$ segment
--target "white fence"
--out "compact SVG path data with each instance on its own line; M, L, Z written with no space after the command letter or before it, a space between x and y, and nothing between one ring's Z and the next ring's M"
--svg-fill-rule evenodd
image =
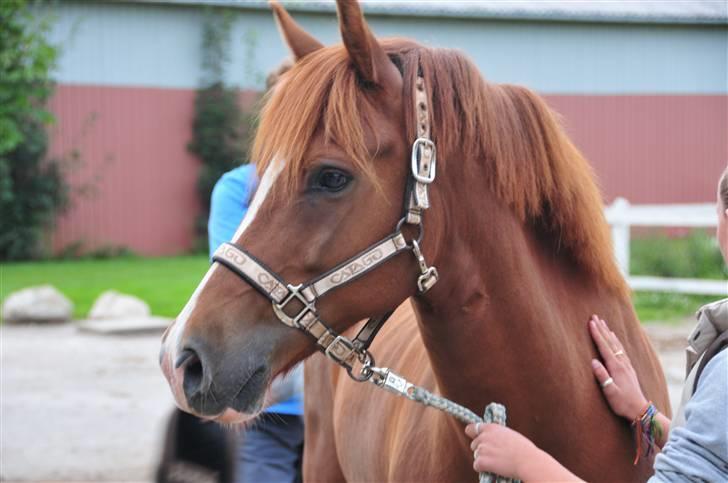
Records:
M622 198L617 198L612 205L606 208L605 215L611 227L616 260L633 290L671 292L728 296L728 280L713 280L653 277L649 276L631 276L629 270L630 248L630 232L632 226L663 227L692 227L697 228L714 227L718 224L715 204L637 205L630 205L628 201Z

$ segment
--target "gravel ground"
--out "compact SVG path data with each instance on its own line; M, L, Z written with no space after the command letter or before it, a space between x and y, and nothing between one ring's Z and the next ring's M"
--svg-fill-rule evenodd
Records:
M171 395L157 364L160 335L106 336L80 332L71 324L50 326L3 326L0 331L0 480L47 481L150 481L160 452L164 425L173 405ZM677 325L649 325L647 330L659 351L665 368L674 408L679 400L684 372L683 345L693 322Z
M81 332L70 324L50 326L4 326L0 329L2 374L0 386L0 480L127 481L150 481L160 451L164 424L173 407L171 394L157 363L160 335L104 336Z

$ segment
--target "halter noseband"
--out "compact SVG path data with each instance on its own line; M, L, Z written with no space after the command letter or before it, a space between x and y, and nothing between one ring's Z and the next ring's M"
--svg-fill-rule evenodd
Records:
M415 112L417 124L417 138L412 145L411 164L411 174L408 178L405 194L405 212L392 234L325 273L305 283L297 285L288 284L277 274L268 268L243 248L231 243L223 243L212 256L213 261L222 264L239 276L271 301L275 315L285 325L301 330L315 339L318 349L344 368L354 380L363 381L372 378L374 359L367 349L381 327L393 312L370 318L353 340L337 333L322 321L315 306L316 302L327 293L354 281L404 251L411 250L418 261L420 272L417 283L419 294L427 291L438 281L438 272L434 266L428 266L419 246L423 234L422 215L429 206L427 186L434 181L436 172L436 148L430 137L430 124L427 98L423 78L418 76L415 87ZM419 236L408 244L401 230L404 223L419 227ZM357 362L362 365L358 375L352 372ZM289 315L296 310L295 315Z

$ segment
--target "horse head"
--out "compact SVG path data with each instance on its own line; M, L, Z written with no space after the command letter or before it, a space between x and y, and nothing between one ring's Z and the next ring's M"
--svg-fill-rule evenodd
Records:
M357 2L338 1L337 5L343 45L324 47L297 25L279 4L271 4L281 31L296 61L272 89L263 109L253 151L261 181L248 211L231 244L224 248L164 338L160 362L179 406L189 413L224 422L244 422L265 407L268 386L274 377L284 373L325 343L334 351L349 347L333 346L333 337L364 318L390 312L417 291L418 263L409 253L420 235L423 226L402 220L406 187L411 176L411 149L418 132L415 103L416 69L406 78L394 50L406 50L411 43L404 41L378 41L367 26ZM281 324L282 318L293 328L313 322L305 309L314 307L322 322L314 336ZM427 254L436 249L430 236L435 227L429 227L421 249ZM308 285L316 294L297 292L297 285L313 280L321 283ZM416 150L428 150L429 146L416 146Z

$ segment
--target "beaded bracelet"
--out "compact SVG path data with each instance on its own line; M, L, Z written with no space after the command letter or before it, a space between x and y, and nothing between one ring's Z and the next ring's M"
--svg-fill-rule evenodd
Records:
M632 425L635 429L636 443L637 448L636 455L633 465L637 464L641 456L648 457L652 452L656 439L661 437L662 429L656 418L658 412L653 403L649 401L644 409L639 416L632 421Z

